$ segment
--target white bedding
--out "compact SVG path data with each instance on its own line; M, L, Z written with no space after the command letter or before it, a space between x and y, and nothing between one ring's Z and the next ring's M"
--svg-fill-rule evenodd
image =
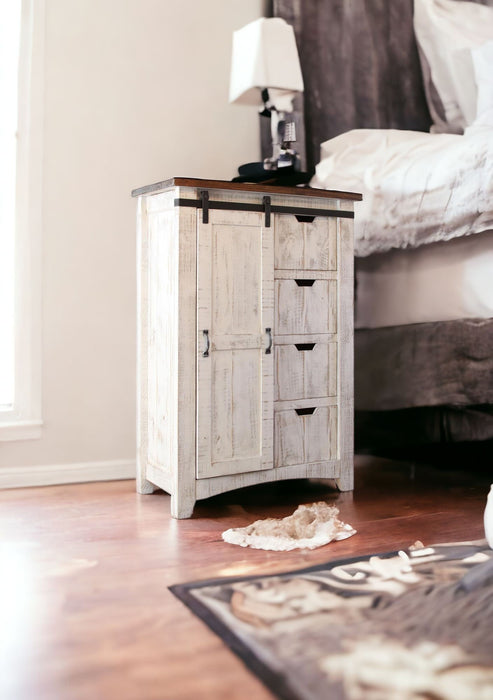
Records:
M493 230L478 235L422 246L416 249L396 250L356 260L356 313L355 324L357 328L375 328L387 326L470 318L493 318Z
M394 248L407 248L482 232L493 228L493 127L476 123L462 135L393 130L363 129L349 131L322 144L321 159L311 183L313 187L361 192L364 201L355 205L355 254L362 257Z

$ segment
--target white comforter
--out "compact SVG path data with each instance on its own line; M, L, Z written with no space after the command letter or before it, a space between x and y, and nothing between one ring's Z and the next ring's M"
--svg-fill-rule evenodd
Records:
M313 187L361 192L364 201L355 205L355 254L361 257L395 248L417 247L423 244L481 232L493 228L493 128L488 126L472 126L463 135L447 134L432 134L409 131L368 129L352 130L322 144L321 159L311 183Z

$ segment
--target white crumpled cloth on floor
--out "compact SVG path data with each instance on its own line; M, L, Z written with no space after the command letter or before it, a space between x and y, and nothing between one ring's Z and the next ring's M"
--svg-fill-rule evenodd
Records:
M229 529L222 533L222 537L225 542L245 547L275 551L290 551L294 549L313 549L324 545L334 540L342 540L356 534L356 530L350 525L338 519L339 511L337 507L331 506L324 502L318 502L307 505L300 505L291 515L281 519L268 518L256 521L246 527Z

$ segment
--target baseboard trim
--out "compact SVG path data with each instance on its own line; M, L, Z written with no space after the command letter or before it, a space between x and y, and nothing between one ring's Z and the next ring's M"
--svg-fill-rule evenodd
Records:
M135 479L136 473L136 460L112 460L110 461L45 465L14 467L0 467L0 489L40 486L63 484L130 479Z

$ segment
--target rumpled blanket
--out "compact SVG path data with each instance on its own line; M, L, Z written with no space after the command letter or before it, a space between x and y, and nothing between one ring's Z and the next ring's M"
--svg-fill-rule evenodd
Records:
M396 130L364 129L352 130L323 143L321 147L321 159L311 183L312 187L360 192L364 201L355 203L355 255L361 257L395 248L417 247L424 244L451 239L493 229L493 127L486 125L472 125L463 135L441 134Z

